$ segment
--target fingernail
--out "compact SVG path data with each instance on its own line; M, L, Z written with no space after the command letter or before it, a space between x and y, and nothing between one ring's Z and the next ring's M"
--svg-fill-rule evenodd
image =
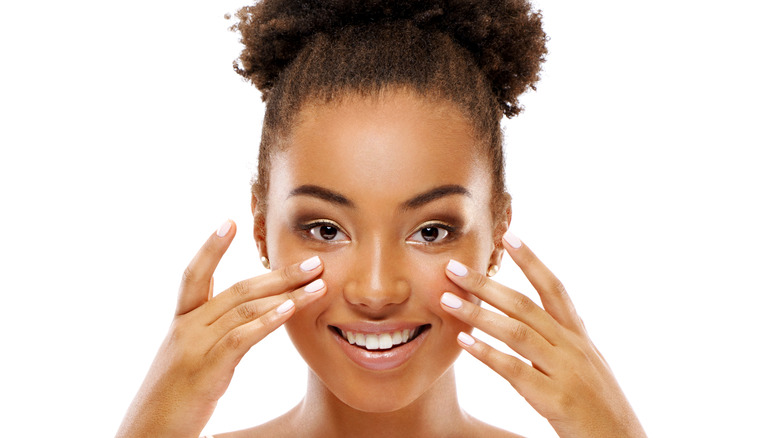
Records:
M468 346L470 346L474 345L475 341L473 337L468 334L464 332L460 332L457 337L458 340L464 344Z
M318 256L314 256L302 262L300 265L301 270L306 271L310 271L316 268L321 265L321 261L319 257Z
M280 314L287 312L293 308L294 306L294 302L290 299L287 300L277 307L276 312Z
M441 298L441 302L445 305L451 308L456 309L462 307L462 300L453 294L449 292L445 292Z
M450 260L447 266L447 270L458 276L462 277L467 274L467 268L461 263L454 260Z
M227 220L220 226L216 233L219 238L224 237L229 231L232 225L231 221Z
M324 281L321 279L317 279L310 283L306 286L304 287L304 291L308 293L313 293L323 289L324 285Z
M522 245L522 241L516 236L509 231L508 231L504 234L503 238L512 248L517 249L521 247Z

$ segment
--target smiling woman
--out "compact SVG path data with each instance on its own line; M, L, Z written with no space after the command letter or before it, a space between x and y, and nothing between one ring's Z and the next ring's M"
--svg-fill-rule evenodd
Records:
M308 390L302 402L280 418L226 436L517 436L472 418L459 407L452 364L464 349L501 375L564 437L644 437L643 431L604 360L589 339L562 285L518 238L507 232L513 214L505 188L500 118L518 114L517 95L534 85L545 52L541 18L525 1L445 2L440 5L420 1L318 2L265 1L239 11L237 26L246 47L235 69L262 90L267 108L251 205L258 255L273 272L238 283L214 297L212 274L235 234L233 222L225 222L209 239L185 271L173 326L120 429L119 436L195 436L200 433L229 384L236 366L250 348L283 324L309 369ZM505 249L540 294L544 309L519 292L488 279L500 266ZM470 335L474 326L506 343L517 355L503 354ZM481 309L483 300L503 313Z

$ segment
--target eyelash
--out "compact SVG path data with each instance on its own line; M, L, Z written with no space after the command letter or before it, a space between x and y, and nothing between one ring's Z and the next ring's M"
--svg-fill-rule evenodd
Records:
M426 241L413 241L414 243L428 246L445 243L454 239L458 236L459 228L440 222L426 222L416 229L410 236L413 236L426 228L439 228L445 230L447 234L441 241L428 242ZM316 220L318 221L298 224L297 227L300 231L304 232L306 238L322 243L330 242L330 240L325 240L314 237L312 231L317 228L323 226L329 226L346 235L339 225L334 222L325 220Z

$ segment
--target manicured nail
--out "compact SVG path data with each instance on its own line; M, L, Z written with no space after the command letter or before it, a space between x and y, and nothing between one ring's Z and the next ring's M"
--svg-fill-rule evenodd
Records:
M285 313L292 309L294 306L294 302L290 299L287 300L277 307L276 312L280 314Z
M462 300L453 294L449 292L445 292L441 298L441 302L445 305L451 308L456 309L461 308L463 303Z
M522 241L516 236L509 231L508 231L504 234L503 238L512 248L517 249L521 247L522 245Z
M461 263L454 260L450 260L447 266L447 270L458 276L462 277L467 274L467 268Z
M318 256L314 256L302 262L300 265L301 270L306 271L310 271L316 268L321 265L321 261L319 257Z
M315 280L304 287L304 291L308 293L313 293L323 289L324 285L324 281L321 279L317 279Z
M470 346L474 345L475 341L473 337L468 334L464 332L460 332L457 337L459 341L468 346Z
M220 226L216 233L219 238L224 237L229 231L232 225L231 221L229 220L228 220Z

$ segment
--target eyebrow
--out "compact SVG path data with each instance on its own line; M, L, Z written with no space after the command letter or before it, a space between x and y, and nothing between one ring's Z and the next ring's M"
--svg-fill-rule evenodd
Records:
M471 197L471 194L464 186L452 184L439 186L417 195L406 201L401 204L400 209L404 211L419 208L426 204L450 195L463 195ZM331 203L351 208L355 208L355 204L345 196L335 191L316 185L301 185L290 192L287 198L295 196L309 196L324 200Z

